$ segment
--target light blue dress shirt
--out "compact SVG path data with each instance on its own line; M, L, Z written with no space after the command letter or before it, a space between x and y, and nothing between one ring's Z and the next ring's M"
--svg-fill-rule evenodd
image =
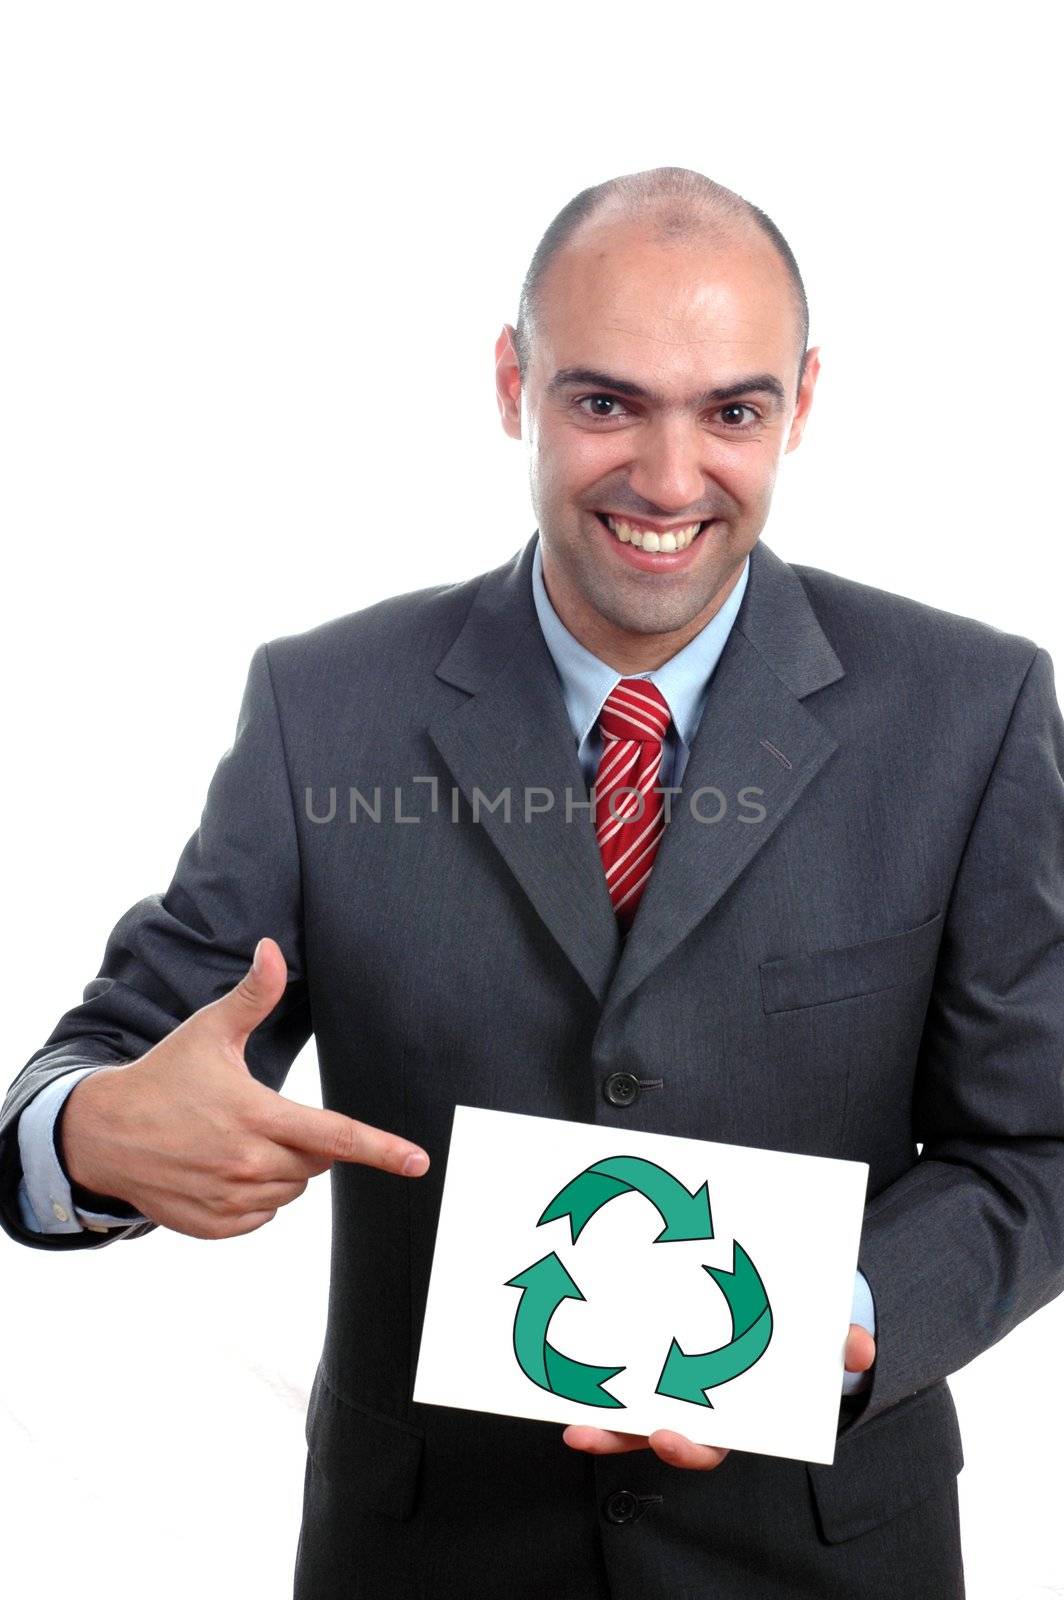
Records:
M51 1082L34 1097L19 1116L18 1135L23 1174L18 1191L20 1213L25 1227L48 1234L135 1227L137 1220L77 1209L55 1152L52 1128L61 1105L79 1079L99 1067L87 1066L74 1069ZM666 737L661 777L663 786L679 787L706 701L710 679L741 603L749 575L748 557L738 580L720 609L691 641L658 669L634 675L652 679L668 704L672 721ZM532 565L533 598L545 641L557 668L584 775L590 788L603 744L597 722L603 704L621 675L586 649L561 622L548 597L542 575L541 545L537 538ZM851 1319L876 1334L873 1297L863 1274L857 1270ZM845 1373L842 1393L852 1394L867 1386L869 1374Z
M679 786L708 695L709 682L745 593L749 570L748 556L738 580L720 609L691 641L657 670L629 675L651 679L667 702L673 724L667 732L661 774L663 787ZM541 544L537 538L532 565L533 596L541 628L560 677L564 700L578 745L578 755L589 787L601 754L602 738L596 722L605 700L622 676L586 649L561 622L547 595L542 573Z
M749 556L737 581L719 610L693 639L658 669L627 675L651 679L668 705L673 723L666 735L661 787L679 787L708 694L709 683L742 601L749 575ZM533 598L543 635L560 677L562 691L586 781L590 787L601 753L602 739L596 723L603 704L622 675L587 650L561 622L547 594L542 572L541 544L537 538L532 565ZM851 1320L867 1328L875 1337L874 1303L867 1281L858 1268L856 1273ZM843 1382L843 1395L855 1394L868 1386L870 1373L846 1373Z

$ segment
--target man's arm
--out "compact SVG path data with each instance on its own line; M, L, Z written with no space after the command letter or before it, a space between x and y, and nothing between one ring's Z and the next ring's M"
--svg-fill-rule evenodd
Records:
M290 971L282 1000L247 1040L247 1063L255 1078L278 1090L311 1029L303 966L302 891L294 811L267 646L261 644L252 656L233 745L222 758L211 781L200 826L184 848L169 889L132 905L110 933L99 974L86 986L82 1003L69 1010L10 1086L0 1114L0 1225L15 1240L42 1249L96 1248L151 1231L154 1221L135 1222L103 1232L81 1229L45 1232L27 1226L19 1195L25 1196L18 1127L22 1113L45 1086L75 1069L136 1061L198 1009L227 993L247 971L255 944L265 934L278 941Z
M867 1202L858 1262L876 1287L877 1353L864 1405L851 1427L858 1427L888 1407L963 1367L1064 1290L1064 722L1056 699L1051 658L1038 648L1023 681L966 843L953 888L912 1091L914 1139L924 1147L916 1164Z

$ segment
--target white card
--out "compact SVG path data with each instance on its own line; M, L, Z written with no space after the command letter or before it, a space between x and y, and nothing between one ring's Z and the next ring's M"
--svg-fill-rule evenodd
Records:
M414 1401L647 1435L664 1426L701 1443L832 1464L867 1180L868 1164L461 1106L455 1112L414 1392Z

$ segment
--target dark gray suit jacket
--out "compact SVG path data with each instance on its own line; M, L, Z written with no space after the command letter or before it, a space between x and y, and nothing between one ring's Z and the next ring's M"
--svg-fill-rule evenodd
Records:
M98 1248L151 1231L143 1221L113 1234L33 1235L18 1220L16 1117L35 1092L70 1064L134 1059L243 974L259 936L276 937L290 964L286 997L248 1042L250 1070L275 1089L313 1030L325 1105L422 1143L434 1159L428 1176L413 1182L342 1162L331 1169L334 1225L327 1328L308 1413L304 1516L296 1563L297 1600L366 1596L659 1599L963 1594L956 1507L962 1441L947 1379L1064 1288L1064 733L1049 656L1029 640L812 568L789 565L759 542L741 608L717 667L679 796L631 935L621 942L586 810L565 821L564 795L587 797L559 685L534 612L529 579L534 537L509 563L471 581L401 596L255 650L237 730L168 890L132 906L111 933L100 973L12 1084L0 1116L0 1215L10 1236L41 1249ZM458 1103L868 1162L871 1176L859 1258L876 1300L878 1351L871 1389L842 1410L832 1467L734 1451L708 1474L668 1468L649 1451L597 1459L567 1449L559 1426L411 1402L453 1107ZM630 1104L611 1104L603 1084L620 1071L641 1082ZM552 791L554 808L522 820L525 788ZM514 809L470 811L475 787L490 801L509 787ZM379 787L381 821L348 804L354 787L371 806Z

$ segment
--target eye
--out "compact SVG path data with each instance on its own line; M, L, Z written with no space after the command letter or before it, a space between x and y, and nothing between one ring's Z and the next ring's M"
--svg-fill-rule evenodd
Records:
M581 410L590 402L593 407L621 407L621 402L613 396L604 393L580 397L576 403ZM590 411L584 411L584 415L596 419L609 420L620 412L601 409L595 409Z
M754 421L759 420L759 415L755 408L745 403L734 402L722 407L720 414L727 427L735 429L749 427L753 423L743 423L732 414L742 412L749 412Z

